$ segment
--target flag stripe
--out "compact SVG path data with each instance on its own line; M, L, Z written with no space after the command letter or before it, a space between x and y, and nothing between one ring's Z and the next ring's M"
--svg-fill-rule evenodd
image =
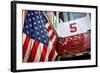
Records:
M53 31L50 37L50 40L52 40L54 36L54 32Z
M52 45L52 48L49 54L49 61L51 61L55 55L55 50L56 52L55 47L57 41L56 40L54 37L53 40L55 39L55 40Z
M23 33L22 36L22 38L23 36L22 41L23 46L26 38L26 34Z
M49 45L47 51L47 55L45 55L49 57L50 51L52 50L52 46L53 44L50 40ZM48 59L49 61L49 58Z
M50 30L48 33L49 38L52 34L54 32L52 31L54 30Z
M48 25L47 29L50 40L52 40L55 34L50 25L48 24L46 25Z
M50 48L47 47L46 55L45 56L45 60L43 61L47 62L48 60L48 49Z
M49 25L47 29L48 33L51 29L52 30L51 26Z
M48 57L52 48L52 44L53 44L50 40L47 50L45 62L46 61L50 60L49 59Z
M54 55L55 51L55 50L56 49L52 48L49 55L49 61L51 61Z
M53 43L54 41L53 46L55 49L56 47L57 46L55 46L57 42L56 36L54 36L52 40ZM56 49L55 50L55 52L53 56L52 61L54 61L57 55Z
M30 39L28 36L26 36L25 41L23 45L23 51L22 49L23 53L23 59L24 57L26 52Z
M47 57L49 57L48 59L49 59L50 62L54 56L54 55L57 56L57 55L54 54L54 53L52 53L53 51L52 48L54 44L53 44L54 42L57 43L55 42L56 37L53 38L51 43L51 41L49 42L49 46L47 50L47 54L46 54ZM50 56L50 54L53 54ZM54 50L56 52L56 50ZM49 57L50 56L50 57ZM49 58L50 58L50 59Z
M47 50L48 47L45 45L44 44L43 49L40 60L41 62L45 61Z
M55 39L57 43L57 40L55 34L52 40L53 44L55 41Z
M53 62L56 58L57 54L56 50L52 59Z
M46 23L45 27L47 28L51 25L49 23Z
M40 60L41 54L43 49L43 45L44 44L40 43L39 44L36 55L34 61L35 62L39 62Z
M34 42L34 40L30 39L30 40L26 53L24 57L24 62L27 62L30 55L31 49L32 51L32 46Z
M39 43L36 39L35 42L33 44L30 56L31 56L31 60L33 63L37 52L37 50Z

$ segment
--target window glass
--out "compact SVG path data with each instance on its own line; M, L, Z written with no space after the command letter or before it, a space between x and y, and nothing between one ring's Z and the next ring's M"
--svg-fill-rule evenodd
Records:
M59 23L64 22L65 22L77 19L81 18L86 16L86 13L82 13L74 12L59 12Z

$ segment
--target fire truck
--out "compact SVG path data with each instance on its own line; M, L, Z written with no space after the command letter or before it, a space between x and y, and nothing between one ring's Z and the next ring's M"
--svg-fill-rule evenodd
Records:
M53 22L52 20L53 23L52 23L58 35L57 49L58 55L58 60L64 60L79 59L90 59L91 57L91 15L88 13L71 12L53 12L53 20L52 18Z

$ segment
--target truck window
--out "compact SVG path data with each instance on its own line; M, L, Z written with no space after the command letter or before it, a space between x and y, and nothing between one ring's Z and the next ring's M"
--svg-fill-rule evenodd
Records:
M61 21L65 22L77 19L81 18L86 16L86 13L73 12L59 12L59 23L63 22Z

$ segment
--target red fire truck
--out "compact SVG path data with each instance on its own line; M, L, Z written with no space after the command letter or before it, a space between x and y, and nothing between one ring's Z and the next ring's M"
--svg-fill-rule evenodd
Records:
M58 53L58 57L61 58L63 57L68 59L70 56L70 58L73 57L77 58L75 57L80 56L87 55L87 53L89 57L87 58L90 58L91 42L91 30L90 25L91 27L90 17L88 13L87 15L86 15L83 17L73 20L72 20L65 22L61 23L57 23L57 27L56 29L58 36L58 43L57 43L58 45L57 49Z

